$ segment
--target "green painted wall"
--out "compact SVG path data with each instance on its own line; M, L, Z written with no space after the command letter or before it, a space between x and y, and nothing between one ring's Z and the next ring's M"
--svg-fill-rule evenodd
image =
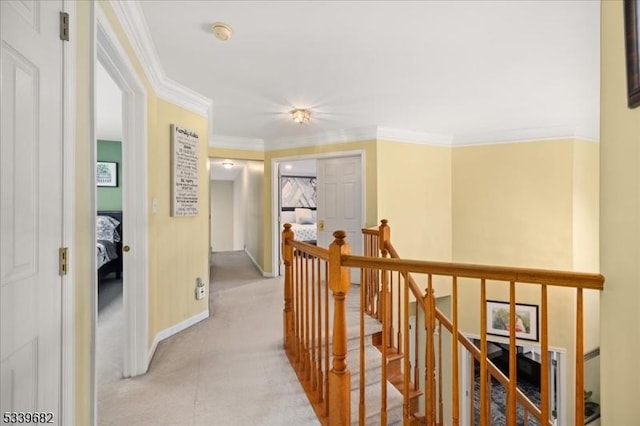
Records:
M122 178L122 149L120 141L114 141L98 140L97 145L97 161L118 162L118 187L97 187L97 210L122 210L122 190L121 186Z

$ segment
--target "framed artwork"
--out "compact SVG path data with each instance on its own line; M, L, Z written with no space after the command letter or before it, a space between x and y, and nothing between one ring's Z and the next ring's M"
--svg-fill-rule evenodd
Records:
M104 162L98 161L96 169L96 181L98 187L118 187L118 163L114 162Z
M634 108L640 106L640 10L640 0L624 0L624 7L625 36L628 98L628 104L629 108Z
M281 176L281 206L282 210L293 210L296 208L309 208L314 209L317 207L316 190L316 177L294 176Z
M516 338L525 340L538 341L539 337L538 326L538 305L516 304ZM509 336L509 320L510 304L507 302L487 300L487 334L502 336Z

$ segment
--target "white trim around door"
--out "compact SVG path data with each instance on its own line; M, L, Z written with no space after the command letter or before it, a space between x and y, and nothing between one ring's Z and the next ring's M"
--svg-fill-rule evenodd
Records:
M364 226L366 219L366 152L363 150L353 150L349 151L339 151L327 153L271 158L272 191L271 195L272 227L272 272L273 276L280 276L280 254L281 234L282 230L279 220L279 209L280 205L279 194L280 194L279 187L280 183L279 178L279 170L280 164L289 161L336 158L347 157L360 157L361 165L361 222Z
M101 7L92 3L92 8L95 12L93 46L95 50L91 71L93 82L97 60L101 63L122 91L123 127L122 131L123 165L123 221L125 229L124 244L131 246L131 251L127 253L123 260L124 287L123 296L125 323L124 354L124 376L129 377L144 374L148 368L148 323L149 319L148 294L148 270L149 266L148 243L147 188L147 96L145 87L131 63L126 52L120 43L107 17ZM93 400L95 405L96 382L95 377L95 339L97 316L97 276L94 275L92 290L92 340L91 355ZM91 121L92 131L95 135L95 101L92 106ZM92 199L93 212L96 205L96 195L94 191ZM95 87L93 83L91 99L95 99ZM95 165L95 147L93 147L93 159ZM91 221L95 223L95 214ZM95 424L95 411L93 420Z

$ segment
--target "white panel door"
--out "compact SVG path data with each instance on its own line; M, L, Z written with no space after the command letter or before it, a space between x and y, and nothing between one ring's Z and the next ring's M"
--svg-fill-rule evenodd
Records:
M361 231L363 224L363 204L361 156L346 157L323 159L317 160L317 193L318 205L317 209L318 227L318 246L327 247L334 240L333 231L340 230L347 232L347 241L351 247L351 253L357 255L363 255L363 239ZM351 279L353 283L359 282L359 271L352 270Z
M62 241L62 42L59 38L59 11L63 9L61 1L0 1L0 56L1 101L0 106L1 134L0 167L0 295L1 321L0 325L1 393L1 412L49 412L55 423L59 424L61 353L61 279L58 270L58 251Z

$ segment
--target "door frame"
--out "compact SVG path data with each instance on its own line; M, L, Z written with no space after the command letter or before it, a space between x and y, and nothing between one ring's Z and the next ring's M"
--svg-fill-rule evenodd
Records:
M558 411L558 416L555 424L559 426L566 425L566 417L567 413L566 400L567 383L566 365L567 353L566 349L555 347L548 347L549 353L554 353L557 358L558 378L558 392L557 397ZM459 348L460 394L459 397L461 408L460 419L468 419L470 415L470 394L466 391L470 388L472 371L470 365L472 355L460 343ZM502 339L487 335L487 342L502 343L509 343ZM529 342L530 344L519 341L519 347L525 345L531 347L540 347L540 344L536 342ZM471 340L473 339L480 340L480 336L472 333L464 333L464 336ZM552 368L551 361L548 368Z
M101 7L91 2L92 26L92 55L90 75L91 83L90 95L91 103L90 120L92 169L96 160L96 104L95 70L98 60L122 91L122 105L123 123L122 134L123 172L123 220L126 230L124 243L134 248L123 259L123 308L125 317L124 354L124 378L146 373L149 363L149 332L148 271L149 267L147 185L147 98L146 89ZM97 392L96 373L97 279L97 274L93 274L91 290L91 359L92 423L96 420L96 396ZM92 212L96 212L97 196L95 189L91 197ZM93 243L92 260L95 270L96 247ZM94 229L96 219L93 213L91 222Z
M75 243L75 182L76 170L75 166L76 136L75 128L76 106L76 84L75 80L76 66L76 38L70 36L70 40L63 44L63 131L63 193L62 246L68 248L70 253L74 253ZM76 301L74 286L74 268L68 268L67 275L62 277L62 316L61 345L62 351L60 424L71 425L76 423ZM75 14L76 2L72 0L62 0L62 10L70 15L69 26L70 34L77 34Z
M280 204L279 178L280 174L280 164L289 161L351 157L360 157L361 165L361 222L363 226L366 222L366 178L367 174L366 165L366 151L362 149L360 150L338 151L324 153L320 153L271 158L271 177L272 181L271 202L272 221L271 219L272 233L272 276L276 277L281 275L280 267L281 263L280 259L281 237L282 231L279 218Z

